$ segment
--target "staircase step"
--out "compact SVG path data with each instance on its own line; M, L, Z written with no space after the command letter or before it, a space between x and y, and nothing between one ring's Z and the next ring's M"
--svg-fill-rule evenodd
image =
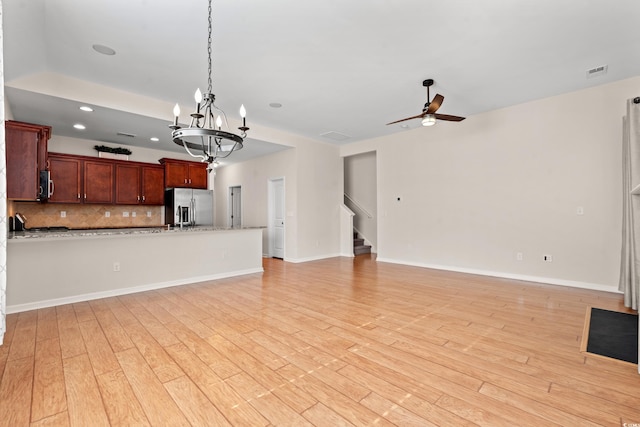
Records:
M364 239L362 238L354 238L353 243L354 247L359 246L365 245L364 244Z
M357 245L359 246L354 246L354 255L369 254L371 253L371 246L369 245Z

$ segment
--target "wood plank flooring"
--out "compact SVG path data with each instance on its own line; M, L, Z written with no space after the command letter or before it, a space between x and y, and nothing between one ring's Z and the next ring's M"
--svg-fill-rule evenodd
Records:
M640 423L640 376L635 365L593 356L580 351L587 306L623 311L622 295L432 270L376 262L370 255L353 258L336 258L300 264L265 258L264 273L55 307L9 315L4 345L0 347L0 426L196 425L209 426L267 426L272 425L365 426L514 426L616 426Z

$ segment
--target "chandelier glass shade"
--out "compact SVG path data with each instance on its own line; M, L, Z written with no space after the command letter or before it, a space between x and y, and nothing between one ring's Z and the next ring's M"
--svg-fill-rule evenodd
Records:
M170 127L172 131L172 139L174 143L183 147L188 154L210 164L214 164L219 159L226 158L233 152L243 148L243 143L249 129L246 125L246 111L243 104L240 108L240 115L242 119L242 126L238 127L239 134L231 133L225 112L215 105L215 96L212 91L212 61L211 56L212 12L211 0L209 0L208 17L208 91L203 95L198 87L194 96L196 104L196 111L190 114L191 120L188 127L181 127L178 123L181 109L177 103L173 109L174 121Z

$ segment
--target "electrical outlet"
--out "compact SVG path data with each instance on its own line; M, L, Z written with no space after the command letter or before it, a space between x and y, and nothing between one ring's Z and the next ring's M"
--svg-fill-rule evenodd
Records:
M582 206L578 206L576 209L576 214L579 215L584 215L584 208Z
M147 211L146 215L149 219L150 218L152 217L152 213L151 211Z
M135 211L131 213L131 217L136 217L136 212Z
M122 213L123 217L129 217L129 212L124 212Z
M108 218L110 217L110 211L105 211L105 217Z
M516 255L516 260L519 261L523 261L523 253L521 252L517 252Z
M544 255L543 256L543 261L548 262L552 262L553 260L553 259L552 255L546 254Z
M66 211L60 211L60 217L62 218L66 218Z
M115 272L119 272L120 270L120 263L118 262L114 262L113 265L113 271Z

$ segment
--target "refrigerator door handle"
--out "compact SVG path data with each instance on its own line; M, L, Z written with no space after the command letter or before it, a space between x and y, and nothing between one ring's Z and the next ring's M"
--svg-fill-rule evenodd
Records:
M192 200L192 225L195 226L196 224L196 200L194 197Z

